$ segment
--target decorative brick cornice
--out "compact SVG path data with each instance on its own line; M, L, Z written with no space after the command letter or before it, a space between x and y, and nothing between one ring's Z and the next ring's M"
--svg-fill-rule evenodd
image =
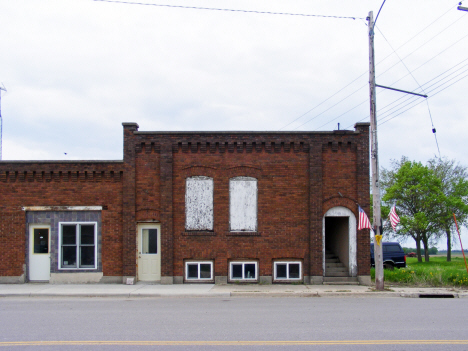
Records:
M256 153L265 152L269 153L292 152L304 152L308 153L310 148L309 144L305 142L281 141L264 141L260 142L254 141L234 141L224 142L216 141L196 142L184 141L173 144L173 152L194 153L223 153L227 152L232 153L244 153L258 152Z
M123 171L85 171L81 170L67 171L47 171L26 170L22 171L0 171L0 182L49 182L53 181L60 182L122 182Z

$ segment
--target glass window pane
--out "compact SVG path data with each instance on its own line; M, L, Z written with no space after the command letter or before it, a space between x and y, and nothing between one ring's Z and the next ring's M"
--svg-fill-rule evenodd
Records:
M63 225L62 228L62 245L76 245L76 225Z
M62 249L62 267L67 268L76 268L76 246L63 246Z
M276 278L279 279L287 279L287 264L279 263L277 264L276 265Z
M242 264L232 264L232 279L241 279L243 278L242 273Z
M93 267L94 269L95 262L94 257L95 259L95 247L93 246L82 246L80 249L80 267L86 268Z
M142 254L157 254L157 229L143 229L142 232Z
M400 246L396 245L383 245L383 251L386 252L401 252Z
M292 279L296 279L300 278L300 264L298 263L290 263L289 266L289 278Z
M211 279L211 264L200 264L200 279Z
M187 264L188 274L188 279L198 279L198 264Z
M94 233L95 235L94 225L80 225L81 231L81 244L86 245L94 245Z
M256 277L256 272L255 268L256 268L254 263L246 263L244 266L244 270L245 274L244 275L245 279L255 279Z
M49 230L47 229L34 229L33 235L34 245L33 252L36 253L48 253L49 247L48 248L49 236Z

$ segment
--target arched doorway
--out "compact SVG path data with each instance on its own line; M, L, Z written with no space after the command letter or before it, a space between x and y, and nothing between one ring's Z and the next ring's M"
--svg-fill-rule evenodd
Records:
M323 218L323 236L322 240L323 254L323 271L325 277L337 277L341 276L356 277L357 273L356 240L356 218L354 214L349 208L338 206L330 209L326 212Z

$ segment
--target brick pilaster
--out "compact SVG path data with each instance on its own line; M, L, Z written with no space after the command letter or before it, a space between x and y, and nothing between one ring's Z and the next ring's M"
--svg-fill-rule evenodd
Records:
M122 257L123 263L123 276L136 276L136 265L137 249L136 244L137 240L136 236L137 234L135 208L136 208L136 190L135 145L134 132L138 130L138 124L134 123L122 123L124 130L124 138L123 153L124 163L123 186L122 203L123 201L123 221L122 225L123 241Z
M309 245L310 249L310 276L323 276L323 267L322 262L323 258L322 249L322 176L322 140L318 137L313 137L310 142L309 165L309 198L310 241Z
M161 261L161 281L165 283L170 283L170 281L173 276L173 254L174 250L173 243L173 158L172 143L171 139L168 138L161 141L160 166L160 181L161 185L160 189L161 219L161 250L162 254Z
M355 123L355 130L360 133L357 145L357 169L356 176L357 192L358 196L357 201L370 217L370 191L369 146L370 140L369 129L370 123ZM358 276L370 275L370 266L369 262L370 248L369 230L368 229L357 231L357 240Z

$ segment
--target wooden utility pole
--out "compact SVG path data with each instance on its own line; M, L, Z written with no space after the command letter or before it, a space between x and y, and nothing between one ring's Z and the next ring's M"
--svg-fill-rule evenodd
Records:
M371 10L368 17L369 45L369 76L370 98L371 149L372 188L373 200L373 217L374 239L375 282L376 282L376 290L384 290L383 258L382 249L381 220L381 203L380 192L379 173L378 150L377 130L376 107L376 94L375 73L374 50L374 26L373 13Z

